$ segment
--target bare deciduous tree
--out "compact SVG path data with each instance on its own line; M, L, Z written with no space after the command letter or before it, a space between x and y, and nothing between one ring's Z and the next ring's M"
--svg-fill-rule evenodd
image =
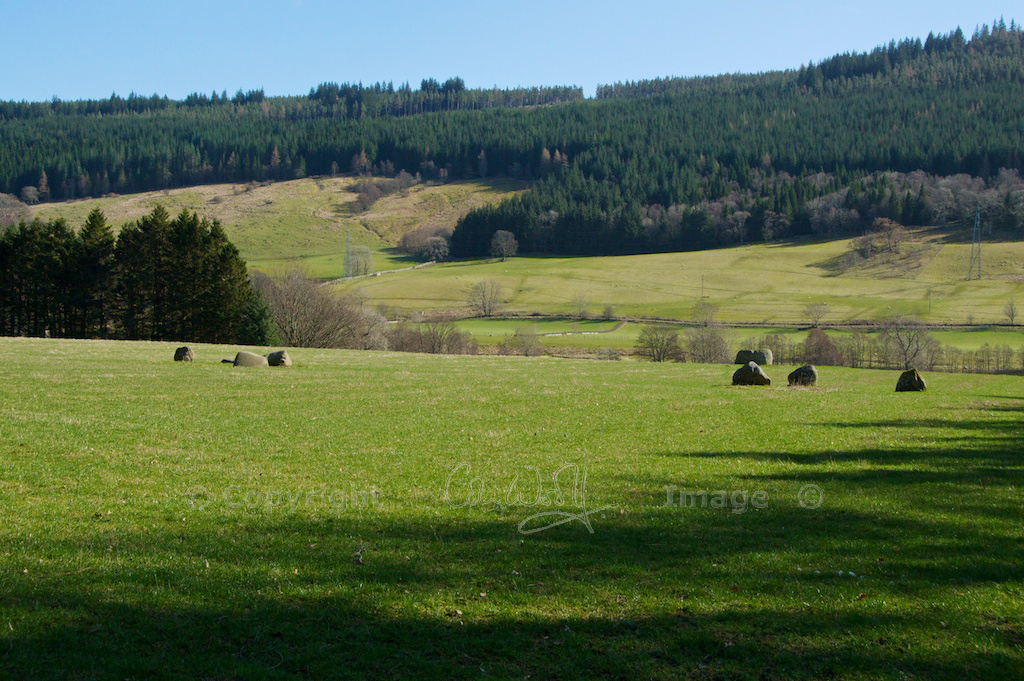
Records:
M500 308L503 302L503 288L497 280L489 279L476 282L467 291L467 302L477 315L487 317L493 316Z
M442 353L447 354L476 354L478 349L472 334L467 331L460 331L451 321L433 321L417 325L405 323L390 325L387 332L389 349L404 352Z
M824 303L813 303L806 306L804 313L809 322L812 327L819 327L822 319L829 313L830 309L828 305Z
M368 246L363 245L351 246L351 276L360 276L369 274L371 270L371 252Z
M399 243L398 250L430 260L441 261L448 257L450 249L450 239L453 229L449 227L427 225L403 234Z
M936 343L927 333L924 327L915 319L908 317L896 317L885 321L882 325L878 342L893 355L896 363L902 366L904 370L915 368L925 368L931 364L931 354Z
M451 338L460 332L451 321L440 320L427 323L421 332L425 347L424 350L429 353L436 354L446 353L451 344Z
M844 338L840 339L839 346L846 366L857 368L870 366L873 352L872 342L865 332L861 331L856 331Z
M681 358L682 352L678 332L673 328L662 325L652 324L643 327L637 340L636 347L640 354L656 362L663 362L668 360Z
M590 304L590 300L588 296L582 292L575 295L571 302L571 308L575 317L582 320L588 318L588 308Z
M904 227L893 220L886 218L876 218L873 223L873 229L883 237L889 252L894 253L898 250L900 245L906 237L906 231Z
M826 332L818 328L813 328L805 340L804 345L803 361L810 364L832 366L838 366L842 364L842 354L839 349L833 342Z
M718 310L718 306L712 303L705 301L701 301L695 304L693 312L693 319L702 326L708 327L714 325L714 317Z
M34 205L39 203L39 192L37 188L33 186L26 186L21 190L20 197L23 202L29 205Z
M498 230L493 235L490 246L490 252L493 257L500 257L503 262L509 257L515 256L518 251L518 243L515 237L511 232L504 230Z
M521 327L518 327L514 332L512 336L505 336L502 348L502 354L518 354L524 356L536 356L543 353L543 344L538 334Z
M701 363L728 363L730 359L729 345L719 329L713 325L708 325L689 329L686 333L687 356L690 361Z
M728 219L728 232L735 240L742 244L745 242L747 225L747 222L751 215L748 211L739 210L732 213Z
M0 193L0 228L11 225L15 225L21 222L27 222L31 221L32 214L26 205L13 195Z
M378 312L367 307L357 294L336 295L310 278L300 269L294 268L275 278L259 273L253 274L253 282L263 295L269 306L283 344L295 347L386 349L386 321Z
M1010 325L1014 325L1016 320L1017 312L1014 300L1010 299L1003 308L1003 312L1007 319Z

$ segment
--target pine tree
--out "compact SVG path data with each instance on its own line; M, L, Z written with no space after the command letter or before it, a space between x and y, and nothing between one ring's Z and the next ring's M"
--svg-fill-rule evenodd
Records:
M244 345L266 346L278 343L278 335L269 306L261 291L250 283L250 289L248 297L241 313L241 320L237 335L237 342Z
M116 295L119 307L119 320L122 334L128 339L161 340L166 339L167 315L170 275L169 215L162 205L157 205L152 212L133 224L126 225L119 233L115 253L115 270L117 274Z
M97 207L89 215L78 235L76 247L75 281L76 335L83 337L106 337L109 332L111 317L113 313L114 267L115 237L102 212Z

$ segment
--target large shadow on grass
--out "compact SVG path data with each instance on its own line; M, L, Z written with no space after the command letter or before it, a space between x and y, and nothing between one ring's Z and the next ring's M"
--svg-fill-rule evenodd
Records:
M95 570L53 572L44 566L2 582L7 623L0 674L9 678L208 678L771 678L960 678L967 669L986 679L1024 671L1020 617L947 622L962 614L933 605L952 585L988 582L1019 584L1024 576L1019 539L985 529L965 535L951 524L826 508L811 512L793 503L776 503L761 513L673 509L594 517L594 534L577 525L523 538L507 518L354 517L212 518L199 527L169 522L162 528L44 542L49 552L76 555ZM922 599L920 609L882 608L886 592ZM918 650L915 643L939 637L952 641L948 654ZM835 574L836 566L868 574L866 581ZM973 650L974 636L987 642L986 650ZM663 481L653 477L641 482L653 488Z
M929 469L948 469L950 480L966 479L974 472L997 474L1008 479L1019 480L1024 472L1024 405L1012 403L991 405L981 409L958 409L956 413L971 412L972 418L957 418L951 409L949 420L938 418L898 418L874 421L869 420L803 424L807 428L829 428L911 434L917 441L894 448L864 448L794 454L776 451L752 452L689 452L684 450L657 452L660 456L675 457L748 459L767 462L784 462L812 466L828 463L866 462L888 466L926 464ZM1016 396L1008 397L1002 396L989 398L1008 401L1024 399Z
M1019 421L978 413L956 422L958 435L892 451L868 449L800 455L701 453L760 463L797 462L799 467L761 466L732 476L753 488L817 484L827 491L842 485L849 501L806 508L794 496L774 496L764 509L688 508L666 504L666 488L682 482L665 473L622 472L614 486L632 493L622 506L593 516L593 534L577 522L525 537L515 530L524 513L505 510L396 508L326 515L193 511L180 505L124 529L101 519L55 537L13 537L0 578L0 677L65 679L578 678L816 679L839 678L1015 679L1024 676L1024 615L968 601L979 592L1012 601L1024 582L1024 523L1018 490L1024 485L1024 434ZM838 428L945 429L944 422L908 419L891 424L843 423ZM1013 402L983 411L1012 416L1024 409ZM850 471L824 464L859 461Z
M885 678L961 679L967 670L979 670L982 679L1019 678L1020 662L1010 655L970 652L938 658L911 654L906 643L886 631L921 627L924 622L890 615L845 614L824 620L771 608L752 612L729 608L714 616L695 616L684 611L629 619L566 619L475 622L384 616L337 597L295 607L259 600L243 611L202 608L148 610L113 604L93 606L94 625L70 624L19 644L8 658L9 667L29 673L9 678L113 679L134 678L226 679L468 679L491 678L602 679L690 678L783 679ZM851 632L867 626L875 632L865 645L843 644ZM798 645L786 644L789 633L805 639Z

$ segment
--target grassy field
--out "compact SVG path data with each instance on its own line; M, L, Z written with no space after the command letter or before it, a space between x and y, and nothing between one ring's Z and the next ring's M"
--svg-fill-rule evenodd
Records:
M1024 243L986 243L985 279L964 281L971 244L940 240L929 232L934 241L925 262L908 274L899 276L869 268L838 275L832 264L849 250L849 241L762 244L699 252L613 257L569 258L516 258L506 261L454 262L422 271L397 273L342 285L363 288L373 302L386 303L412 311L465 307L465 288L478 280L496 279L504 286L509 310L564 315L572 311L572 300L581 294L591 299L591 313L600 313L604 305L612 305L617 314L688 319L700 297L719 306L719 318L729 322L805 322L804 310L809 303L826 303L831 310L825 320L878 319L899 314L915 314L926 321L938 323L987 324L1006 322L1003 309L1010 299L1024 301Z
M556 348L562 347L626 349L635 347L637 339L644 324L640 322L619 323L614 321L594 320L575 321L570 319L483 319L477 318L455 322L460 329L471 332L480 345L497 345L518 329L542 336L541 340L545 346ZM984 344L994 345L1008 345L1016 349L1024 345L1024 329L992 327L981 327L967 330L932 330L929 335L942 344L954 346L964 350L976 350ZM737 349L748 340L756 339L768 334L781 334L792 342L803 343L809 330L790 327L738 327L725 327L721 331L731 346ZM835 340L848 335L853 331L828 328L827 333ZM681 325L670 325L683 335L688 327Z
M519 330L542 336L542 342L546 345L553 347L623 347L622 343L633 335L618 328L626 326L613 321L593 320L576 321L572 320L471 319L455 322L460 329L472 333L475 340L482 345L496 345L502 343L504 339Z
M392 250L404 233L423 225L453 227L458 219L473 207L498 201L525 187L521 182L497 180L413 186L406 195L395 194L382 199L368 211L356 213L351 207L357 196L352 190L355 179L322 177L259 185L211 185L105 198L36 205L32 210L35 216L45 220L62 217L78 228L93 208L102 208L110 223L118 227L151 211L158 204L164 205L173 216L185 209L222 222L230 238L253 267L266 270L301 262L316 278L342 277L346 232L350 232L352 244L369 246L374 252L373 269L383 270L412 264Z
M0 677L75 679L384 678L1020 679L1024 671L1024 526L1022 519L1024 381L1017 377L931 374L926 394L895 394L895 372L824 369L817 389L783 388L788 367L771 367L772 388L730 387L731 366L631 363L295 350L291 369L234 369L218 362L235 348L196 346L196 364L172 363L174 344L1 339L0 348L13 360L0 365L0 504ZM574 484L568 463L587 473Z
M411 312L465 307L465 288L478 280L492 278L505 285L509 310L557 315L570 314L576 295L588 297L594 315L610 304L617 314L688 319L700 298L719 305L719 318L729 323L805 322L804 310L809 303L827 303L831 309L824 322L882 318L911 313L928 322L987 325L1006 322L1003 309L1011 299L1024 304L1024 242L986 242L983 280L964 281L972 247L963 232L929 229L913 232L915 242L904 249L915 257L883 257L845 270L842 264L851 247L848 240L762 244L698 252L598 258L522 257L505 261L466 261L341 283L338 290L363 289L372 301ZM350 232L352 244L370 246L374 271L406 268L417 263L393 250L403 233L424 225L451 226L473 207L498 201L524 189L524 184L503 180L414 187L404 196L398 194L382 199L367 212L353 213L353 178L311 178L262 186L218 185L37 206L32 209L40 219L63 217L78 226L93 207L101 207L115 226L136 219L162 202L172 214L186 208L219 219L252 267L269 271L299 262L317 278L330 279L343 275L345 233Z

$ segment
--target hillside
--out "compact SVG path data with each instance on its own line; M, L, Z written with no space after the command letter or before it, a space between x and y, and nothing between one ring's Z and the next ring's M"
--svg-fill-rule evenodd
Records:
M78 228L93 208L100 208L115 228L149 213L158 204L163 204L173 216L182 210L196 211L202 216L221 221L230 239L252 267L265 270L296 262L308 267L313 276L325 278L342 277L346 232L350 232L352 244L369 246L375 253L371 262L375 270L410 264L392 249L404 233L422 225L454 227L459 218L473 208L502 200L526 188L524 183L500 179L457 182L440 185L415 185L404 195L395 193L380 200L367 211L356 211L352 204L358 198L353 189L354 179L322 177L263 184L235 184L211 185L94 199L33 205L33 215L45 221L62 217Z
M508 311L568 315L574 298L580 294L590 300L591 315L600 313L604 305L612 305L616 314L689 319L700 297L719 306L719 319L729 322L805 322L804 308L811 303L826 303L831 309L825 321L874 320L900 314L914 314L931 323L1005 323L1003 308L1009 300L1024 301L1024 242L993 242L984 245L984 279L965 282L971 249L961 233L923 230L916 235L929 246L926 259L910 271L883 266L857 268L838 274L833 265L851 251L852 239L752 245L685 253L579 258L514 258L507 261L465 261L338 284L339 290L362 289L371 301L409 310L466 309L466 287L482 279L497 279L506 290Z
M809 238L683 253L604 257L518 257L503 263L487 260L466 260L336 284L336 291L360 289L374 302L409 312L448 310L466 314L465 288L477 280L495 278L507 289L508 312L570 315L574 297L587 297L591 316L610 304L616 314L688 319L701 295L719 307L719 318L730 323L803 323L807 304L821 301L831 308L825 321L838 322L913 313L929 322L959 324L1004 324L1003 308L1010 299L1024 304L1024 242L994 240L984 244L984 279L965 282L970 255L969 232L953 228L913 229L896 254L881 253L865 261L854 257L855 239L822 241ZM229 236L253 268L269 271L294 262L307 267L314 277L329 279L342 277L345 234L349 229L353 244L370 246L374 271L408 267L417 262L392 250L404 232L422 225L452 225L471 208L495 203L524 189L523 183L496 180L413 186L406 196L396 194L383 198L365 212L354 212L353 178L311 178L263 185L218 185L33 206L33 213L44 220L62 217L79 226L93 207L101 207L115 226L138 218L160 203L173 214L185 208L222 221Z
M431 180L509 177L536 182L523 197L471 211L457 226L450 249L456 257L481 257L496 229L512 230L526 251L562 255L610 255L681 251L810 235L854 235L880 217L919 227L969 220L981 198L987 221L1019 234L1024 220L1024 190L1018 174L1024 167L1024 30L1000 21L967 37L962 31L890 43L865 54L846 54L784 71L609 86L598 100L582 100L574 88L552 90L542 106L510 106L527 100L484 91L461 93L457 83L363 90L327 84L304 97L195 98L188 102L121 100L79 103L0 104L0 190L33 201L131 192L230 181L282 180L352 171L390 176L402 171Z

